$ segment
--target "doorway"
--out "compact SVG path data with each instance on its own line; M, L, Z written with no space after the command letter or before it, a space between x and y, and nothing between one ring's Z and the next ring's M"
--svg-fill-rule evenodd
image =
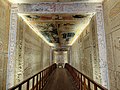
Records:
M56 63L58 68L64 68L66 62L67 64L68 62L68 51L54 51L53 55L53 59L55 63Z

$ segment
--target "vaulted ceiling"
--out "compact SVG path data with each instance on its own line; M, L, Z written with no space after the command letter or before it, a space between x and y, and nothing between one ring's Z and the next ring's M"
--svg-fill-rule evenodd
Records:
M67 46L72 45L72 44L77 37L82 31L83 28L85 28L89 21L91 16L91 14L20 14L20 15L25 21L26 22L27 22L29 26L33 29L49 43L50 45L55 46Z
M39 14L41 13L34 14L30 13L32 14L26 14L22 13L24 14L19 14L19 16L21 16L24 20L31 28L33 30L45 41L51 46L69 46L73 44L80 34L88 24L93 14L92 13L76 14L58 14L60 13L56 14ZM95 3L97 2L101 2L104 0L8 0L12 3L18 3L22 4L25 3L29 4L30 3L32 4L42 2L73 2L75 1L86 2L84 3L89 2Z

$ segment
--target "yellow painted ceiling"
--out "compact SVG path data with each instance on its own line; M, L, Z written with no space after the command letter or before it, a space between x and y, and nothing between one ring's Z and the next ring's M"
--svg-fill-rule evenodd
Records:
M19 14L20 18L21 16L23 20L24 18L24 20L31 28L33 30L45 41L51 46L69 46L73 44L79 35L84 29L88 24L91 18L92 14Z
M93 14L19 14L19 16L23 18L26 23L30 26L33 31L38 35L47 43L51 46L71 46L76 40L87 25L88 25L91 18ZM104 1L102 0L7 0L11 3L21 3L19 4L28 3L28 4L30 3L32 4L42 2L83 2L87 3L89 2L94 3L99 2L97 3L102 2Z

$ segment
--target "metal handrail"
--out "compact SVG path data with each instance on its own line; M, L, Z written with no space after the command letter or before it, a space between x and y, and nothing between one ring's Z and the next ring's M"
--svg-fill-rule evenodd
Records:
M48 78L53 71L58 67L56 66L58 65L54 64L41 71L27 79L16 85L8 89L9 90L16 90L14 89L21 90L25 90L26 87L26 90L39 90L43 89L43 88L47 82L48 80ZM32 86L30 88L30 84L31 82ZM29 81L33 80L32 81L32 82ZM25 85L25 87L22 86Z
M67 63L65 64L65 68L69 71L72 76L74 80L74 82L78 90L109 90L107 89L93 80L79 71L78 70Z

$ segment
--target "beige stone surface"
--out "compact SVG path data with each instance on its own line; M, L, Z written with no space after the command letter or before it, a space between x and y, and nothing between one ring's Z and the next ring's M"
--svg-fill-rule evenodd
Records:
M8 51L8 41L9 27L9 8L10 6L8 2L6 1L8 0L0 0L0 90L5 90L6 84L6 76L7 72L6 74L7 68L7 61L8 59L7 57L8 53L7 55Z
M63 63L63 64L68 63L68 51L54 51L53 54L53 60L56 64Z
M98 52L96 33L95 27L94 26L96 25L92 26L94 22L94 16L90 23L85 29L73 45L72 48L72 57L71 64L83 73L88 76L92 79L93 79L99 83L100 83L101 77L100 78L100 73L99 62L97 54Z
M108 0L108 1L106 0L103 5L104 7L104 13L105 29L106 33L107 47L107 57L109 72L108 70L109 74L110 88L110 90L120 90L120 0Z
M115 87L116 87L116 81L117 83L116 78L116 72L112 70L109 69L109 73L110 81L110 85L111 85Z
M116 76L117 84L117 88L115 89L120 90L120 72L116 72Z
M107 53L108 51L107 55L108 63L108 68L112 70L115 70L115 63L113 57L113 51L114 53L112 45L114 44L110 41L112 41L112 35L110 34L106 36L106 41L108 46L107 47Z
M113 48L115 49L113 49L114 53L115 65L116 71L120 72L120 29L112 33L113 44Z
M23 21L21 17L18 17L18 23L17 38L16 53L15 70L15 84L16 84L33 75L37 73L50 65L50 46L48 46L34 31L26 24L27 23Z

